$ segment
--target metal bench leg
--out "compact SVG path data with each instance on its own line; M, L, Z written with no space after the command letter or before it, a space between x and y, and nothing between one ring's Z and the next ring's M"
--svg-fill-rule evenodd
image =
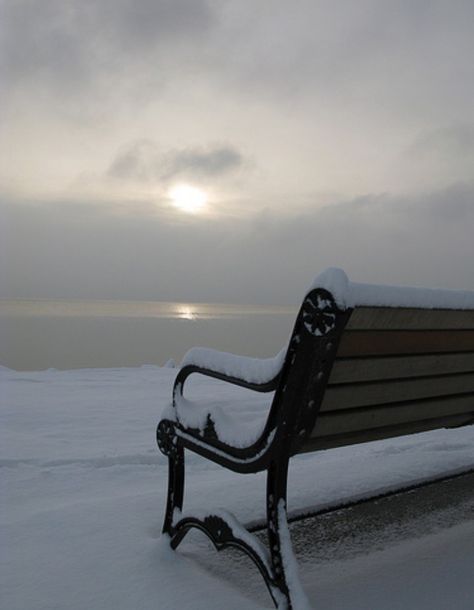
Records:
M182 511L184 495L185 472L184 463L184 449L178 442L176 435L174 433L174 427L172 423L163 420L158 427L157 432L157 439L160 450L168 457L168 484L167 501L165 515L162 532L169 535L172 538L171 545L174 549L179 544L179 540L175 541L174 538L175 530L172 522L176 518L175 511Z
M282 553L282 542L280 534L280 514L282 505L286 517L286 504L287 484L288 460L283 460L277 463L273 462L269 467L267 474L267 532L272 568L274 576L274 583L278 588L286 599L288 604L287 609L292 610Z
M268 469L267 478L267 527L269 547L274 578L273 584L278 588L287 601L287 610L299 610L310 606L297 575L298 571L296 561L293 552L287 519L286 506L288 467L288 459L283 459L278 462L273 462Z
M269 550L227 511L215 510L207 514L196 515L182 515L185 476L184 461L184 450L175 432L174 423L168 420L162 420L158 426L157 437L159 448L168 458L169 470L168 491L165 517L162 531L170 537L170 546L175 550L190 529L197 528L207 535L218 551L230 547L235 547L243 551L255 562L263 577L276 607L280 610L303 610L300 600L304 597L296 576L297 570L291 544L286 515L286 501L288 458L270 464L267 474L267 529L269 545ZM291 583L287 581L289 571L291 571ZM298 595L298 601L293 597L296 591Z

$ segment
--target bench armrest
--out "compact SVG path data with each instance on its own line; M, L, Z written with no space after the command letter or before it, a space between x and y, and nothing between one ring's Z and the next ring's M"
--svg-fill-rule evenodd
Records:
M193 348L187 352L181 364L181 368L176 378L173 393L173 402L177 396L181 396L186 378L193 373L197 373L260 392L268 392L276 389L279 377L287 350L283 349L273 358L263 359L240 356L207 348Z

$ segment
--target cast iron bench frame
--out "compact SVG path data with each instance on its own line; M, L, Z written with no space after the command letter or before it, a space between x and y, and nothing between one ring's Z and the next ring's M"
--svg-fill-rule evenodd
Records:
M236 448L220 441L210 418L205 430L185 428L175 417L164 418L158 423L157 440L160 449L169 459L168 490L163 532L170 537L170 545L175 550L191 527L206 533L218 551L229 546L241 549L255 562L263 577L276 607L290 609L295 607L292 601L292 586L287 577L288 567L295 561L291 548L287 548L283 540L289 536L286 511L288 466L290 458L301 451L315 426L342 335L353 309L339 307L330 291L316 287L307 294L299 311L282 368L275 377L262 383L253 383L193 364L182 367L176 378L173 391L173 406L182 394L185 382L190 375L197 373L259 392L276 391L263 432L250 447ZM266 509L268 549L231 515L222 511L214 511L204 516L182 514L185 481L184 452L186 448L237 473L267 472ZM446 422L440 422L432 428L446 427ZM414 423L412 432L418 432ZM409 425L404 433L410 433Z

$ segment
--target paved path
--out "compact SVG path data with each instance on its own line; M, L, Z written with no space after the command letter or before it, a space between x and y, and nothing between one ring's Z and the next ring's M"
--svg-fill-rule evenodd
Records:
M474 473L372 501L291 523L290 529L303 583L313 604L320 609L358 609L357 598L367 610L367 590L372 595L376 610L403 607L395 600L384 599L382 589L396 586L398 579L408 577L403 568L411 575L415 565L417 587L412 586L411 597L402 597L405 605L403 610L419 610L424 608L420 597L437 582L445 571L444 564L449 557L451 562L457 558L455 581L443 589L449 607L470 608L470 603L463 605L465 582L471 582L470 567L463 572L465 560L457 555L457 550L466 537L471 540L469 547L461 551L474 563ZM259 602L263 608L272 608L271 602L262 580L253 564L242 554L231 549L218 554L200 533L189 534L189 543L180 547L180 551L192 558L208 571L246 594L250 600ZM427 561L427 557L436 558L437 563ZM474 597L474 589L468 594Z
M335 558L347 558L355 554L363 554L383 548L395 542L424 536L453 526L465 521L474 520L474 473L458 477L384 498L359 504L351 508L346 508L320 516L292 523L290 527L294 546L299 561L325 561Z

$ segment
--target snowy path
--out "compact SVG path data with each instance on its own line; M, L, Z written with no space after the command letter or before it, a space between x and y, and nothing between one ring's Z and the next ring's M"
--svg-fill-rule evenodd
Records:
M386 549L350 560L331 563L322 567L311 575L302 575L314 606L328 610L363 610L372 609L395 610L471 610L474 597L474 587L472 581L472 567L474 563L474 522L470 521L425 537L404 542Z
M161 412L169 399L174 370L143 367L135 369L26 372L0 371L0 466L1 607L10 610L99 610L172 609L271 608L271 604L258 575L243 560L206 550L207 544L195 533L179 553L171 552L159 543L166 479L166 462L154 445L154 430ZM474 592L471 574L474 557L474 522L468 510L451 522L424 531L422 538L395 537L383 548L371 547L364 553L300 554L302 579L314 605L321 609L470 608ZM474 465L474 428L439 432L298 457L290 472L290 508L298 509L333 503ZM188 459L187 507L220 506L230 509L246 522L263 517L263 477L259 475L233 475L192 455ZM211 380L199 380L193 385L203 398L228 392ZM347 548L347 538L336 540L332 548ZM234 571L235 578L220 574Z

